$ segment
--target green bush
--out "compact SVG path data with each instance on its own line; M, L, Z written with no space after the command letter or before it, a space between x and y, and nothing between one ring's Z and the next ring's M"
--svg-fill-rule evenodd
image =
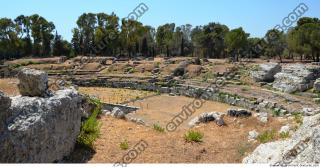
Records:
M88 119L82 123L79 136L78 136L77 140L77 144L82 145L80 146L86 147L93 148L94 141L99 137L100 133L100 124L98 120L97 119L98 116L101 112L101 103L99 100L95 99L89 98L89 101L94 104L96 105L92 113Z
M270 130L266 131L260 134L257 138L257 140L261 143L266 143L274 139L276 133L275 130Z
M119 144L121 145L119 145L122 150L127 150L129 148L129 144L127 140L124 141Z
M202 139L204 135L200 132L194 131L190 130L192 131L188 131L184 136L184 139L188 142L202 142Z
M274 109L272 110L272 114L275 118L276 117L280 116L280 110L278 109Z
M154 124L153 127L153 129L159 132L163 132L166 130L158 124Z

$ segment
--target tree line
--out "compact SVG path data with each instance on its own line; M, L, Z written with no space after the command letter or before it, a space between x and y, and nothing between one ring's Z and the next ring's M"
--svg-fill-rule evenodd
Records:
M6 18L0 18L0 54L3 59L14 59L29 56L39 57L60 56L66 56L71 57L79 55L94 56L110 56L134 58L139 56L150 57L161 55L169 57L180 56L194 56L208 58L229 58L237 62L242 57L251 58L257 58L261 57L272 58L278 58L282 61L283 58L295 59L297 57L301 60L311 60L319 62L320 52L320 20L317 18L304 17L299 19L296 26L285 32L274 29L268 30L263 38L252 38L249 33L245 32L241 27L231 30L224 24L212 22L202 26L193 26L189 24L177 26L173 23L168 23L155 28L141 23L135 20L121 19L114 13L109 14L101 13L83 13L76 22L77 26L72 31L72 38L70 42L62 38L57 32L54 23L36 14L29 16L20 15L13 20Z

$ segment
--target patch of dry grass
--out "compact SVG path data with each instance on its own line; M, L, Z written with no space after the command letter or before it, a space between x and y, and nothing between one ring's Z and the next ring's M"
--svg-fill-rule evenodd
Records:
M154 93L156 92L141 91L137 90L121 89L110 88L96 87L80 87L79 90L82 93L92 95L98 97L102 101L106 103L117 103L117 104L125 102L130 100L142 98L148 96L156 94Z

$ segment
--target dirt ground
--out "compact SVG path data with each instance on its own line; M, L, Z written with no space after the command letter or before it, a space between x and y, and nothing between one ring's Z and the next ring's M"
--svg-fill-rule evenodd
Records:
M20 94L18 89L17 85L19 81L15 78L7 78L5 79L0 79L0 91L4 93L8 96L15 96Z
M164 127L173 117L179 114L183 110L183 106L188 106L192 111L192 103L195 99L186 97L181 96L177 96L161 95L130 103L128 104L131 106L135 106L141 108L132 116L143 119L147 125L151 126L154 124L159 124ZM202 106L193 113L191 117L179 127L185 129L188 127L188 122L193 118L204 112L226 112L230 108L239 108L237 107L233 107L229 105L222 103L210 101L205 101Z
M278 130L281 127L282 123L273 119L266 125L259 123L256 118L252 117L247 119L236 119L227 117L225 120L228 126L220 127L213 123L204 124L194 129L203 133L204 135L203 142L199 143L189 143L185 141L183 137L187 130L185 129L178 129L174 132L166 132L162 133L154 130L150 127L147 127L130 122L115 119L106 116L101 119L102 124L101 131L101 135L95 143L96 153L90 158L89 163L113 163L121 161L122 157L141 140L147 141L148 147L141 153L137 157L132 163L240 163L245 155L253 151L259 143L251 143L247 142L248 132L255 129L260 132L267 130L276 129ZM129 150L122 150L119 145L126 140L129 142Z
M95 152L88 162L93 163L114 163L121 160L122 157L141 140L147 141L148 146L145 151L140 154L133 162L136 163L240 163L242 159L246 154L251 152L260 143L247 142L248 132L254 130L261 132L268 130L279 130L281 126L285 125L285 122L277 119L270 118L269 122L265 124L259 122L256 117L244 118L239 118L225 117L226 126L220 127L214 123L202 124L192 129L199 131L204 134L203 143L189 143L184 140L183 136L189 130L187 123L193 118L201 113L211 111L224 112L232 106L221 103L209 101L204 103L202 107L198 110L175 131L162 133L154 130L152 126L155 122L163 127L173 117L181 111L182 106L191 103L194 99L186 97L178 97L165 95L161 95L130 103L132 105L142 108L134 114L134 117L142 118L149 126L138 125L134 123L105 116L101 118L101 135L95 143ZM128 141L129 145L129 150L122 150L119 145L124 141Z

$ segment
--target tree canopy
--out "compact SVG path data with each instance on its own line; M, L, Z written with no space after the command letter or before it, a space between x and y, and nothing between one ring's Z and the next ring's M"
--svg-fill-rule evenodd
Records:
M320 20L317 18L304 17L299 19L296 26L291 28L288 32L283 32L276 29L268 30L263 38L250 38L249 33L245 32L241 27L231 30L224 24L213 22L203 25L193 27L189 24L178 26L174 23L169 23L154 27L143 25L140 21L119 18L115 13L108 14L104 13L83 13L76 21L77 26L72 31L72 38L70 42L64 39L57 31L53 22L48 21L43 17L36 14L29 16L20 15L13 20L9 18L0 18L0 54L3 59L14 59L29 56L39 57L88 55L95 56L106 56L127 57L132 58L141 56L148 57L153 57L160 55L169 57L176 56L192 56L210 58L229 58L237 62L241 57L256 58L263 57L272 58L279 58L281 62L283 58L293 58L297 56L302 60L306 59L320 62Z

